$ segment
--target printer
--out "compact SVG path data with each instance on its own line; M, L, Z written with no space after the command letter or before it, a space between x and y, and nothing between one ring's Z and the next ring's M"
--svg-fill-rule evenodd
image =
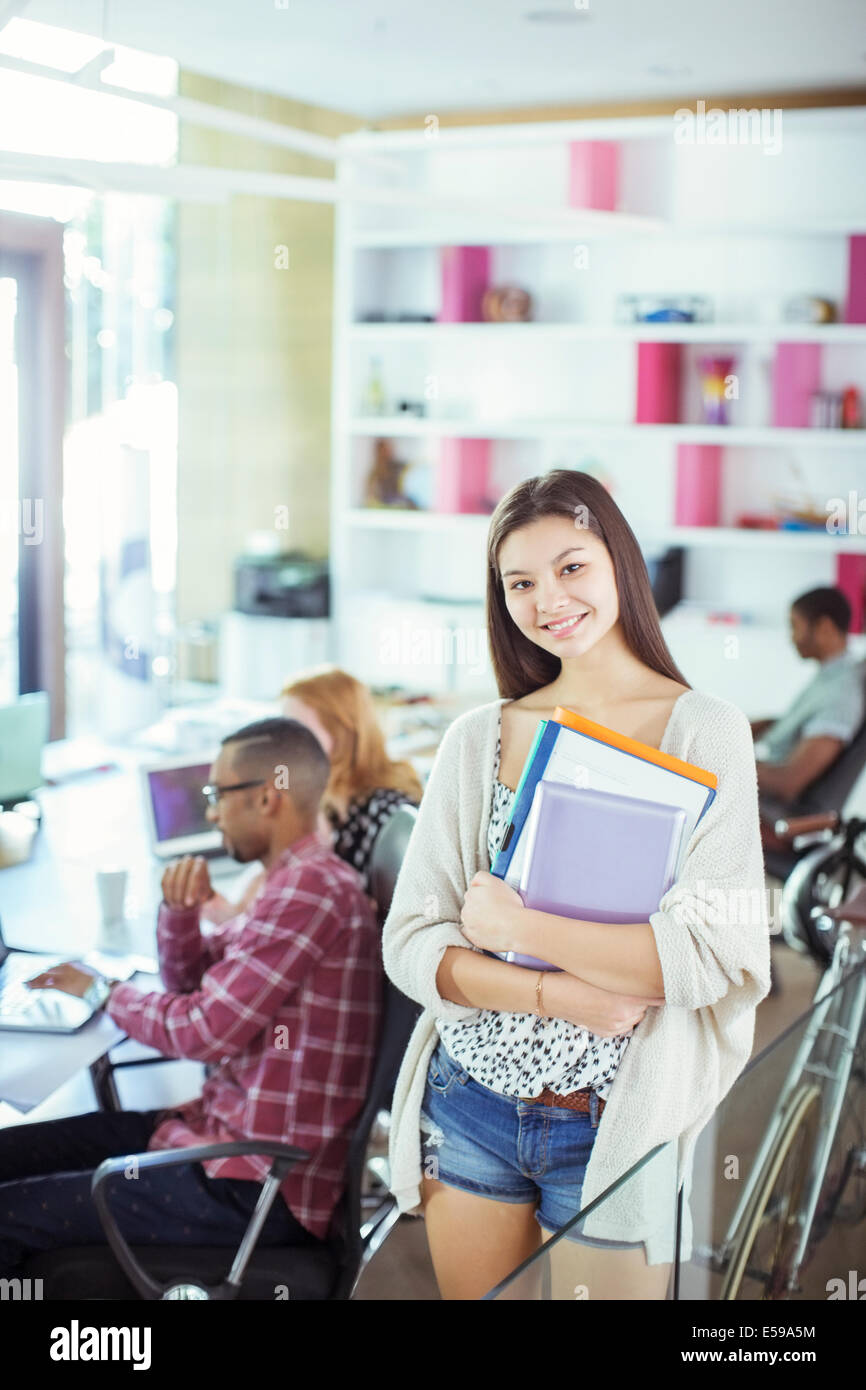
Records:
M237 557L234 567L234 607L237 612L252 615L297 618L326 618L330 616L329 574L327 561L314 559L300 551L295 550L280 554L247 553Z

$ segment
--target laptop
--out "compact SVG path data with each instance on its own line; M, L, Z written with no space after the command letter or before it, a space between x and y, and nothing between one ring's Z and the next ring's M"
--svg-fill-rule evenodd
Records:
M49 698L47 692L41 691L20 696L14 703L0 707L0 807L26 799L35 789L43 784L41 769L42 752L49 732Z
M81 1028L93 1015L95 1009L83 1000L54 989L29 990L25 982L43 971L70 959L69 955L61 956L14 950L5 943L0 923L0 1030L71 1034ZM83 963L114 979L128 980L139 966L129 958L107 957L95 950L81 957Z
M177 758L141 768L140 774L151 848L158 860L165 862L186 855L202 856L208 860L208 868L211 878L240 873L245 866L225 853L222 835L206 818L207 804L201 789L209 782L211 762L193 761L187 758Z

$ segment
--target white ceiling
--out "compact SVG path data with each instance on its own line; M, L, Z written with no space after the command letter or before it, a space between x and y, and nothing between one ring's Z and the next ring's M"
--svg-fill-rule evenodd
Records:
M47 22L176 59L182 67L355 115L369 121L396 114L675 97L692 100L704 96L866 85L866 11L861 0L647 0L24 0L0 0L0 12L13 7L25 18ZM569 22L529 23L527 14L541 9L569 16Z

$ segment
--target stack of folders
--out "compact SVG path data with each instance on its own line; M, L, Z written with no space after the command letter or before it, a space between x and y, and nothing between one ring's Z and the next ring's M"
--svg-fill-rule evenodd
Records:
M543 912L595 922L616 923L647 921L678 876L694 829L714 798L718 779L714 774L557 706L552 720L541 720L514 798L510 820L491 871L517 889L525 905ZM561 968L530 956L508 951L500 958L541 971Z

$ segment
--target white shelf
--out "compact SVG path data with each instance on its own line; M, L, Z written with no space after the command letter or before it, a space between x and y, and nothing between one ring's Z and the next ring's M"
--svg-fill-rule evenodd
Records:
M770 530L730 527L647 526L635 529L640 543L675 545L686 547L715 547L728 548L809 550L813 551L866 553L866 536L839 536L812 531ZM479 538L486 536L490 518L487 514L452 514L406 509L355 508L344 513L345 521L350 527L422 532L440 532L445 530Z
M452 514L418 510L394 508L356 508L345 511L344 517L347 524L354 527L391 530L436 531L447 529L471 534L480 531L486 531L490 518L487 514Z
M525 223L499 221L492 225L465 219L445 224L428 221L417 227L357 230L349 240L355 249L392 249L429 246L470 245L499 246L519 244L541 244L575 240L576 236L583 240L663 236L668 239L716 236L747 237L843 237L866 234L866 218L790 223L693 223L672 223L650 218L627 218L625 214L595 212L568 223L560 223L553 219ZM617 219L605 222L602 218Z
M658 115L583 117L543 122L518 122L502 125L440 126L436 133L436 144L446 149L491 148L500 147L515 150L527 146L559 144L574 140L671 140L672 120L669 114ZM422 155L430 152L430 132L420 122L417 127L380 131L368 128L350 132L340 137L341 147L349 154L404 152ZM785 109L784 120L787 129L828 134L849 131L866 133L866 107L832 106L823 108Z
M780 321L787 301L807 293L845 303L849 234L866 232L866 200L850 182L866 144L866 104L861 108L785 111L785 159L765 159L761 150L692 152L675 148L670 115L451 129L356 133L339 138L341 175L378 195L365 206L349 199L337 203L335 237L332 572L338 663L379 671L349 599L376 592L375 611L401 616L425 595L482 606L488 516L360 507L373 439L399 439L433 471L439 439L515 441L496 449L492 498L532 473L563 466L561 459L591 455L646 551L676 545L688 550L685 597L740 611L759 593L788 649L784 618L792 592L832 581L836 556L866 553L866 537L808 531L676 526L676 443L725 447L723 517L770 510L771 499L796 495L846 495L866 472L866 431L688 423L642 425L631 423L635 342L731 345L743 365L737 421L771 421L772 382L763 362L780 342L823 345L827 390L865 384L866 324L799 324ZM526 287L539 320L527 324L363 322L365 313L435 310L441 299L440 248L459 245L494 247L496 280ZM569 141L622 141L621 204L652 217L567 209ZM699 323L616 323L613 307L621 294L705 295L719 320ZM382 355L389 411L401 400L422 400L427 371L442 378L434 415L365 415L366 357ZM683 384L683 416L700 421L698 375L691 369ZM592 275L576 276L571 250L576 242L591 244ZM419 676L468 688L465 664Z
M681 545L685 547L715 547L777 550L781 547L796 551L808 550L813 551L866 553L866 536L838 536L816 531L767 530L733 527L666 527L653 532L650 528L636 532L641 540L660 540L672 545Z
M765 447L802 446L838 449L866 449L866 430L718 426L690 424L620 424L562 419L512 420L475 420L405 416L355 417L349 424L349 433L364 437L432 437L514 439L562 439L591 437L612 441L624 441L650 438L677 443L697 443Z
M434 221L428 213L421 226L357 231L350 239L356 249L391 249L428 246L435 247L454 245L505 245L568 242L580 240L658 236L671 230L662 219L591 209L581 210L552 208L548 210L536 210L530 218L506 213L493 223L463 212L452 221Z
M779 323L755 324L673 323L669 324L553 323L356 323L349 328L350 339L358 342L415 341L437 342L447 338L488 341L511 339L530 343L534 340L596 341L602 339L630 341L717 342L815 342L831 344L866 344L866 324L831 324L823 325Z

